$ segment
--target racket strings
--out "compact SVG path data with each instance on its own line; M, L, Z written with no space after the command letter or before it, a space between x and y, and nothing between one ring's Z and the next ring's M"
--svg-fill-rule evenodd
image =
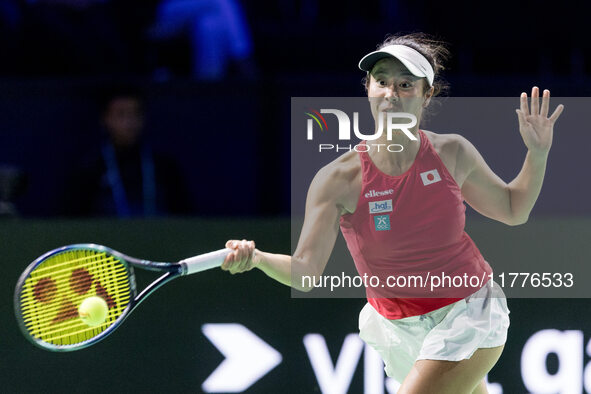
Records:
M96 281L88 274L86 268L83 275L76 275L77 269L67 275L53 275L42 278L37 282L33 289L35 298L39 301L44 302L48 305L46 309L48 311L51 309L49 305L57 303L59 300L52 295L58 288L69 287L72 292L81 295L86 294L92 287ZM114 282L115 286L123 290L129 285L126 283L127 273L126 268L122 266L113 270L109 270L107 278ZM36 303L22 303L22 310L24 311L32 307L35 307ZM103 264L109 260L103 260L98 263Z
M112 325L126 309L132 297L128 270L125 264L113 256L102 251L81 249L64 251L50 257L35 268L25 280L20 293L20 309L23 322L30 335L35 339L58 346L79 344L95 337ZM78 307L83 300L94 295L103 298L108 306L107 318L102 324L92 327L85 324L78 316Z
M54 314L61 308L63 304L63 300L56 297L55 296L52 302L47 304L43 310L43 314ZM26 304L22 304L21 311L24 314L38 307L37 303L30 303ZM125 292L129 289L126 285L122 284L123 285L113 287L120 292ZM84 299L90 295L87 295L81 299ZM101 296L100 293L96 295ZM107 303L109 307L109 303L107 302ZM129 299L129 296L126 298ZM110 304L113 305L113 303Z
M35 271L35 275L42 275L46 272L50 271L52 274L55 273L66 272L70 273L72 264L82 266L82 262L86 261L90 264L95 264L101 261L96 255L90 255L92 256L79 257L68 260L62 263L49 267L38 267ZM114 259L114 257L110 255L106 255L102 260L107 261ZM67 266L66 268L59 270L60 266Z

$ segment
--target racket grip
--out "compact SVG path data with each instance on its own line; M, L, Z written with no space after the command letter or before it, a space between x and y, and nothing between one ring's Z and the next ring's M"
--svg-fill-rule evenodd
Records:
M225 258L232 250L228 248L223 249L199 255L183 260L179 262L183 268L182 275L187 275L203 271L221 266Z

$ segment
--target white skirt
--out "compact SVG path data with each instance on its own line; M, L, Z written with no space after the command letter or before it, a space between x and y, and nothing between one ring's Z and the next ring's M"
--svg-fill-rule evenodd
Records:
M506 341L509 324L509 311L504 293L495 281L489 281L481 289L462 300L422 315L393 320L381 316L368 302L360 313L359 320L360 337L377 351L384 361L386 374L402 383L416 361L422 359L456 361L470 358L478 348L490 348L503 345Z

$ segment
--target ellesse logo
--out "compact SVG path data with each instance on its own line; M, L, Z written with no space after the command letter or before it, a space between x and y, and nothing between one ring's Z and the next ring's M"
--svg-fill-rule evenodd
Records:
M366 192L364 196L367 198L374 197L379 197L393 194L394 190L393 189L389 189L384 191L376 191L372 189L367 194Z

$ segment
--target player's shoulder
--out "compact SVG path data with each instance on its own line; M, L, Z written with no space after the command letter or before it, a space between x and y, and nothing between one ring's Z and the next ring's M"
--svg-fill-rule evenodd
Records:
M423 130L433 146L438 153L449 154L456 156L460 156L471 153L474 147L468 139L461 135L456 133L436 133L431 131Z
M474 166L479 160L480 155L475 147L468 139L461 135L456 133L441 134L430 132L426 132L427 135L443 162L447 164L450 163L450 168L455 168L456 174L462 174L469 173Z
M330 193L331 194L343 194L361 174L361 165L358 152L352 151L344 154L327 164L319 170L314 178L313 183L317 188L321 188Z
M357 175L361 169L359 154L353 150L340 156L320 169L318 173L328 178L338 181L349 181Z
M459 148L467 142L467 139L461 135L456 133L439 133L426 130L422 130L427 136L434 147L439 148L437 147L449 149L454 148Z

